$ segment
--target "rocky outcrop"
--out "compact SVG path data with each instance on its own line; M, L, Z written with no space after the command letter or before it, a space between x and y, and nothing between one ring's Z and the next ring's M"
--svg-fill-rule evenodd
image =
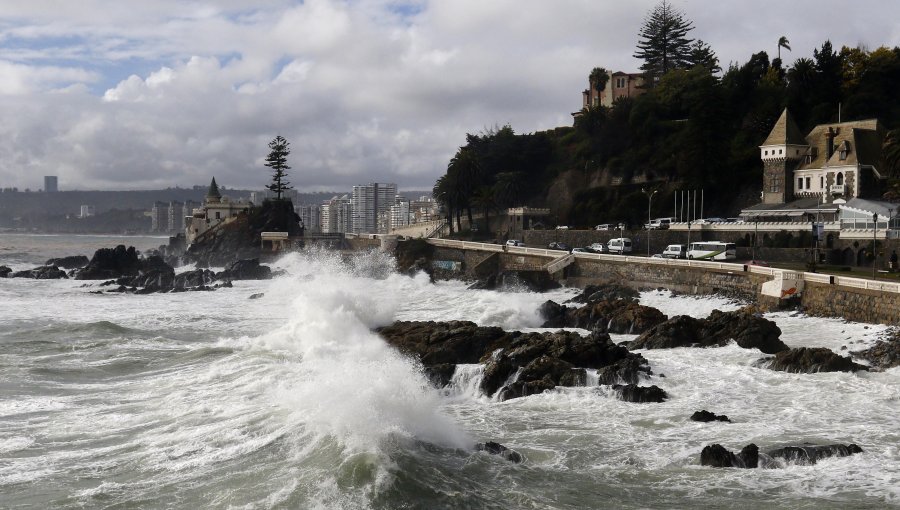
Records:
M521 454L504 446L504 445L494 442L489 441L484 443L479 443L475 446L477 451L483 451L489 454L500 456L513 463L520 463L523 461Z
M76 269L84 267L89 263L89 259L83 255L78 255L74 256L70 256L58 258L53 258L48 260L44 265L51 266L56 266L63 269Z
M713 444L703 448L700 461L702 466L721 468L735 467L736 468L757 468L759 464L759 448L754 444L750 444L744 447L739 454L735 454L719 444Z
M811 465L822 459L833 457L844 457L864 452L858 445L852 443L848 445L838 444L819 446L808 444L797 446L789 446L776 449L760 454L758 447L754 444L750 444L744 447L739 454L735 454L719 444L714 444L704 447L701 453L701 465L706 466L724 468L733 467L738 468L779 467L778 461L794 464Z
M64 271L54 266L41 266L33 269L9 273L7 277L16 278L49 279L67 279L68 277Z
M6 266L0 266L0 278L3 278L8 277L9 274L12 273L12 269Z
M224 271L217 274L217 279L224 280L260 280L272 278L272 270L269 266L260 265L259 258L254 258L235 261L228 265Z
M620 299L612 300L595 301L578 308L572 308L549 301L542 304L538 311L541 316L546 321L541 325L548 328L559 327L573 327L622 334L639 334L665 321L667 317L658 310L654 308L641 305L631 300Z
M653 349L683 347L714 347L727 345L732 339L741 347L750 349L755 348L767 354L772 354L789 349L779 338L781 332L775 323L764 318L741 310L726 312L714 310L707 319L698 319L687 316L676 316L649 329L627 345L632 349Z
M706 423L715 421L726 422L730 423L732 421L725 415L717 415L713 413L706 410L703 410L694 412L691 416L689 420Z
M430 275L432 274L432 268L431 263L433 256L434 246L428 243L426 239L410 239L398 242L394 252L397 262L397 267L400 272L405 274L412 275L420 271L424 271Z
M471 322L452 321L448 322L398 322L377 330L388 343L420 360L433 382L447 384L453 373L449 367L458 364L484 363L485 367L481 383L481 391L502 400L535 394L559 386L573 386L584 385L587 379L585 369L609 369L606 379L635 381L651 372L644 357L629 352L626 348L614 344L607 334L598 332L586 337L570 332L535 333L507 332L497 327L480 327Z
M594 303L602 301L607 301L624 300L637 302L640 296L639 292L629 287L615 284L603 284L599 285L587 285L581 293L567 301L574 303Z
M655 385L647 387L634 384L627 384L625 385L613 385L612 389L616 392L619 399L624 401L636 403L660 403L668 399L668 394L662 389Z
M206 286L212 283L217 279L215 273L207 269L195 269L195 270L183 272L175 275L172 285L174 291L189 289L197 287Z
M114 279L126 276L135 276L139 274L141 267L141 263L133 246L127 248L123 245L119 245L114 248L102 248L97 250L87 265L76 273L75 278L79 280L103 280Z
M841 356L826 348L812 348L803 347L791 349L777 353L774 357L760 360L759 365L772 370L799 373L834 372L839 371L844 372L862 370L868 370L867 367L853 362L850 357Z
M871 363L873 367L879 370L884 370L898 366L900 366L900 336L896 335L887 339L878 341L872 346L865 350L853 352L854 355Z

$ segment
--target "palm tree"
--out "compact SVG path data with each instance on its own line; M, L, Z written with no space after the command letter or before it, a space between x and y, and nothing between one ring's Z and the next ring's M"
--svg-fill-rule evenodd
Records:
M889 175L894 176L900 175L900 129L895 129L888 132L883 145L883 157Z
M778 44L777 49L778 59L781 60L780 51L782 47L783 47L789 51L791 51L789 40L785 36L781 36L778 40Z
M450 190L450 183L447 175L440 176L433 187L433 198L445 208L451 236L453 233L453 219L452 221L454 205L452 201L452 194Z
M489 214L490 210L495 209L497 205L496 201L495 190L489 186L480 186L475 192L472 199L473 204L481 208L484 216L484 232L486 233L490 232L489 219Z
M457 205L466 208L470 227L473 223L471 205L471 201L474 191L480 186L482 178L482 169L474 150L468 147L461 147L451 160L448 166L448 174L454 173L456 176L457 191L460 199Z
M501 205L505 207L513 207L523 205L520 202L523 192L524 173L520 172L503 172L497 174L497 179L495 185L496 198Z

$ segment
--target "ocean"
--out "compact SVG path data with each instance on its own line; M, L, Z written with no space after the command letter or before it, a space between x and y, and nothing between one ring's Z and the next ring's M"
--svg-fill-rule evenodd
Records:
M477 391L478 366L461 366L450 389L432 389L418 364L387 346L371 329L398 320L469 320L510 330L539 330L537 309L546 299L564 300L575 294L574 288L543 293L468 290L463 282L431 283L426 275L406 276L396 273L390 257L368 252L349 260L323 251L290 254L271 264L285 273L269 281L237 281L229 290L146 295L92 294L100 281L0 279L0 508L426 508L569 509L596 508L880 508L900 506L900 369L867 373L788 374L754 367L762 353L735 346L641 351L655 372L652 381L671 395L663 404L624 403L603 387L565 388L500 403ZM803 443L859 443L865 453L806 466L788 464L778 469L714 469L698 465L701 448L716 442L733 451L753 442L763 450ZM166 242L164 238L122 238L103 236L39 236L0 234L0 264L24 270L55 256L90 254L97 248L125 244L144 250ZM777 322L787 345L859 350L883 335L888 328L779 311L766 316ZM656 290L641 294L641 302L671 315L704 317L714 309L731 310L742 305L726 298L678 296ZM474 443L495 440L523 454L521 465L473 450ZM729 416L734 423L696 423L688 417L701 408Z

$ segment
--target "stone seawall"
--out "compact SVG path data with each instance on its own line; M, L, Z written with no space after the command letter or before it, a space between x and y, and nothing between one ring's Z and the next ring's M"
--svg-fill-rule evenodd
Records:
M838 317L853 321L894 325L900 325L900 294L854 288L807 282L806 287L801 297L801 305L805 313L819 316Z

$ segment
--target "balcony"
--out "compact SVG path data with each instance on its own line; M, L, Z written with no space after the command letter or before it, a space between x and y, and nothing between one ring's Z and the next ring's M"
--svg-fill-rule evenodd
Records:
M833 185L829 186L829 192L832 194L841 194L841 195L845 194L846 190L846 185L842 184L838 184L840 185Z

